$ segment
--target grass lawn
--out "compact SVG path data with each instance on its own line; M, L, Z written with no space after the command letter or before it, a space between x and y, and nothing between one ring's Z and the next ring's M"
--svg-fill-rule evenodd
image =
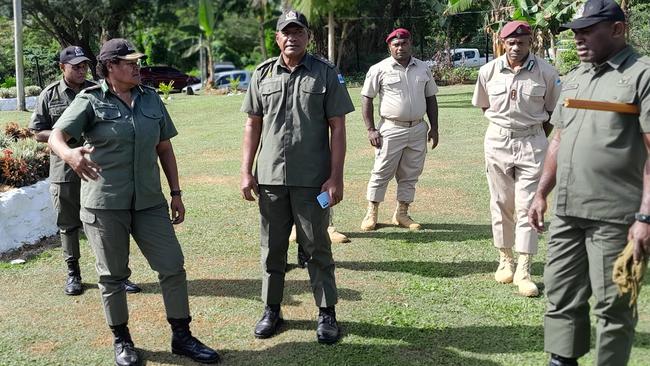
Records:
M239 198L240 147L245 115L239 112L243 96L221 97L175 95L167 105L180 133L174 141L187 213L185 222L176 229L185 254L194 334L207 344L221 350L225 365L545 365L542 319L545 297L531 299L518 296L515 285L499 285L492 279L498 256L491 243L487 186L484 174L483 141L486 121L470 103L472 86L440 88L440 146L428 155L411 214L425 229L415 233L387 225L395 205L395 185L391 183L386 202L380 207L380 221L386 223L376 232L360 232L358 228L366 208L365 190L374 155L367 140L360 112L359 89L349 90L358 110L349 115L344 201L335 208L335 225L352 239L352 243L333 245L340 299L336 312L345 336L337 346L317 345L315 334L317 316L306 271L294 267L287 275L283 311L286 323L281 334L264 341L252 337L253 326L261 315L258 206ZM85 239L82 243L82 275L88 290L79 298L63 295L65 274L61 248L51 249L23 266L0 265L0 365L69 365L112 364L112 339L100 305L92 253ZM193 362L170 353L170 331L165 317L157 278L133 242L131 259L132 281L141 284L145 292L128 296L131 316L130 326L135 343L149 364L189 365ZM637 335L630 365L648 365L650 358L650 289L641 293ZM534 280L541 284L545 251L545 239L533 266ZM0 112L0 124L14 120L26 125L29 113ZM295 263L296 245L290 245L289 261ZM591 354L582 359L585 366L594 362Z

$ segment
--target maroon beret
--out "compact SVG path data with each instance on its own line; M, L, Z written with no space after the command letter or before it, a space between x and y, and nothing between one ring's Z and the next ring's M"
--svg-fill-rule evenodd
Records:
M408 39L412 36L411 35L409 31L403 28L399 28L394 30L388 35L386 39L386 43L390 43L390 42L393 38L404 39Z
M526 22L522 21L511 21L506 24L501 30L499 35L501 39L505 39L511 36L514 37L526 35L531 35L531 29L530 25Z

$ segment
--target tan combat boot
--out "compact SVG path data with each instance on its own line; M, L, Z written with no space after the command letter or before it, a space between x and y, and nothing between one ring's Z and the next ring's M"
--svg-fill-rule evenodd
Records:
M530 272L532 263L532 255L528 254L520 254L516 270L514 277L513 283L518 286L518 292L522 295L528 297L535 297L539 295L539 291L535 283L531 281L531 276Z
M392 223L399 226L413 230L420 230L422 225L412 220L408 214L408 210L409 204L404 202L399 202L395 212L392 219Z
M335 226L329 226L328 228L328 232L330 239L332 243L346 243L350 242L350 239L342 233L338 232Z
M513 253L512 249L508 248L499 248L500 256L499 265L497 271L495 272L494 277L497 282L505 284L513 282L514 272L515 267Z
M360 227L364 231L370 231L375 230L377 223L378 212L379 202L375 202L369 201L366 215L363 220Z

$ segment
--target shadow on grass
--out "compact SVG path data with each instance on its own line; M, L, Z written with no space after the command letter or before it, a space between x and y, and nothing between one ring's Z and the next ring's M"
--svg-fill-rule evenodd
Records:
M201 296L228 297L259 300L261 295L261 280L247 279L196 279L188 281L188 292L190 296ZM284 305L298 305L302 302L293 299L294 296L312 292L310 284L308 280L285 280ZM356 290L338 287L337 289L339 298L350 301L359 301L362 299L361 292ZM159 284L157 283L145 283L139 284L144 293L161 293Z
M296 365L398 365L411 364L487 366L500 365L499 363L460 354L460 352L469 352L479 354L508 354L534 352L539 353L543 352L543 326L518 325L514 326L471 326L455 328L433 329L380 325L367 323L341 321L342 341L332 346L319 345L314 339L307 339L303 342L289 342L277 344L261 350L219 350L223 358L224 364L239 365L273 365L277 364ZM173 355L169 352L149 352L142 349L143 358L151 362L179 365L194 365L189 359ZM298 320L285 320L284 331L295 330L312 332L316 325L314 321ZM650 348L650 333L637 333L633 347ZM388 341L381 344L362 344L345 342L349 336ZM276 339L267 341L273 344ZM542 364L546 360L539 360Z
M412 243L430 243L435 241L458 242L484 240L492 238L491 225L459 224L430 224L424 223L421 231L409 231L405 229L397 229L400 231L382 231L383 228L397 228L393 225L383 224L378 225L378 230L365 232L361 231L357 232L344 232L349 238L373 238L385 240L397 240Z
M402 272L426 277L437 278L445 278L460 277L468 275L495 272L498 263L495 259L495 262L485 261L436 262L416 261L397 261L375 262L349 262L351 261L336 262L337 268L360 271ZM543 272L544 263L533 263L531 270L531 274L541 276Z

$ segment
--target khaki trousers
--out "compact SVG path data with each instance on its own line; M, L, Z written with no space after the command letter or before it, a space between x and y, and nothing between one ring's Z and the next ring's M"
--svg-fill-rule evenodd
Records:
M496 248L514 248L518 253L536 254L538 249L538 236L534 229L528 224L527 212L531 204L541 175L543 163L548 145L548 141L543 131L541 124L525 131L512 131L501 128L494 124L490 124L485 135L484 146L487 178L490 194L490 207L492 223L493 243Z
M331 249L331 243L327 229L330 218L330 210L321 208L315 197L320 193L320 188L259 185L259 192L261 261L262 267L262 299L266 305L282 304L287 258L288 241L292 225L296 224L297 241L307 254L311 257L307 264L311 285L316 306L321 307L334 306L337 302L337 289L335 279L335 266Z
M75 261L80 258L79 239L79 230L82 226L79 216L80 206L80 182L62 182L60 183L51 183L49 189L56 214L56 223L59 230L65 261Z
M409 203L414 201L416 183L423 170L427 149L427 142L428 124L423 121L412 127L397 125L386 119L379 130L382 137L382 146L376 152L374 165L367 188L367 200L374 202L383 202L385 197L388 184L394 176L397 182L397 201Z
M167 205L163 204L143 210L109 210L82 208L80 214L84 229L96 258L96 269L99 276L98 283L108 325L112 326L127 323L128 319L127 301L124 282L132 273L128 267L130 236L132 236L152 269L157 272L167 316L167 318L182 319L189 317L188 295L183 253L172 226Z
M635 309L629 307L629 295L620 296L612 278L613 265L618 255L626 245L629 225L612 223L565 216L556 216L551 222L546 264L544 272L544 278L547 306L544 318L544 342L546 351L565 357L577 358L587 353L590 347L590 296L594 294L593 312L596 318L595 366L618 366L627 364L632 347L637 316Z

